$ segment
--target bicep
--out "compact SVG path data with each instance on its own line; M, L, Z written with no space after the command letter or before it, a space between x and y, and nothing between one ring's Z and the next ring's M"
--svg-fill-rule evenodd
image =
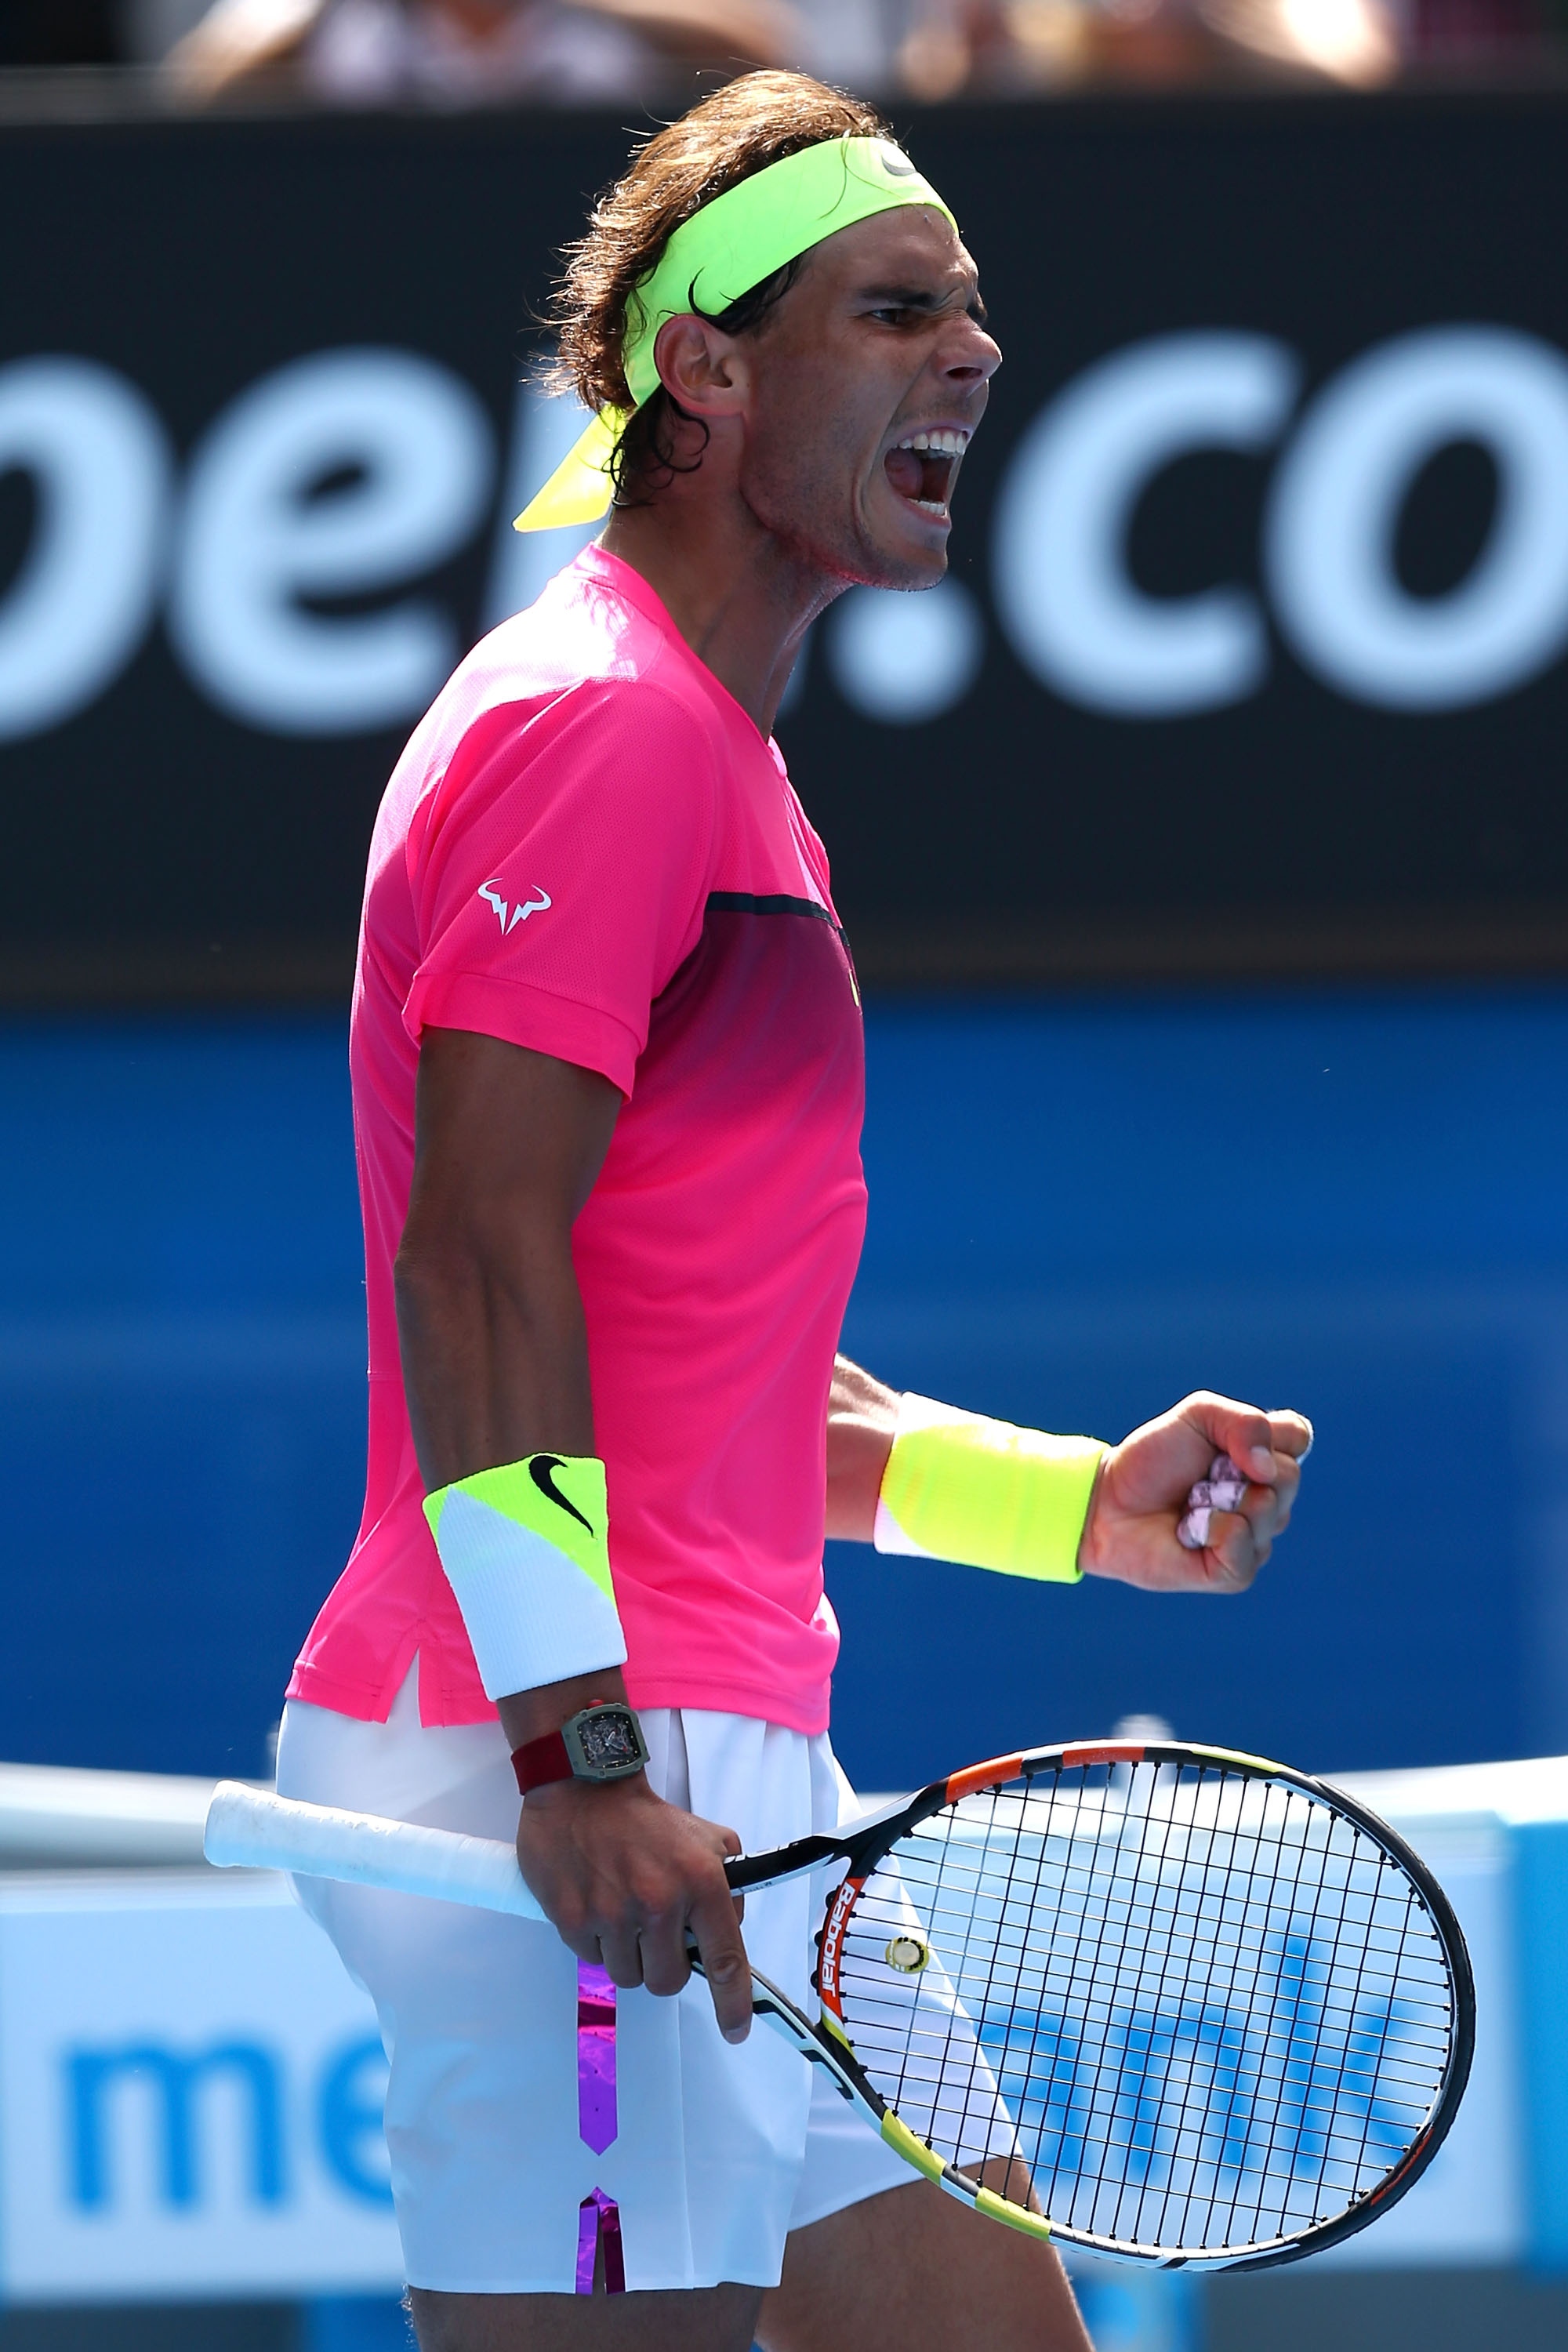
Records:
M483 1229L498 1217L509 1223L544 1222L568 1231L594 1186L609 1147L622 1098L619 1090L600 1073L497 1038L464 1030L428 1028L422 1038L416 1085L415 1171L406 1237L437 1229Z

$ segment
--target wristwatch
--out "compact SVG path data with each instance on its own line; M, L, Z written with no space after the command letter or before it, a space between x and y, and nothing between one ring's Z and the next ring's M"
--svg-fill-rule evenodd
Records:
M623 1780L646 1768L649 1754L637 1715L625 1702L611 1700L593 1703L570 1717L559 1729L518 1747L511 1759L520 1790L525 1797L531 1790L571 1778L601 1783Z

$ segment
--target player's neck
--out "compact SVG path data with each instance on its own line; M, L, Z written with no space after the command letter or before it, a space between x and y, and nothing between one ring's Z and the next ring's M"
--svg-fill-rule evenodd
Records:
M602 537L605 549L635 569L658 593L687 644L752 719L766 738L809 623L847 583L811 567L756 521L739 498L700 493L695 484L679 481L649 504L617 509Z

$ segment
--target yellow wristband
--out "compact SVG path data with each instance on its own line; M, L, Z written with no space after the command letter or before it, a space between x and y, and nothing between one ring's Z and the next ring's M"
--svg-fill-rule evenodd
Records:
M1041 1580L1078 1581L1078 1552L1100 1463L1109 1448L1096 1438L1048 1434L970 1413L908 1393L901 1398L894 1443L884 1473L876 1513L875 1545L882 1552L931 1557Z
M627 1654L616 1604L608 1552L605 1471L598 1458L541 1454L471 1475L428 1495L424 1507L442 1564L464 1619L486 1694L493 1699L625 1662Z

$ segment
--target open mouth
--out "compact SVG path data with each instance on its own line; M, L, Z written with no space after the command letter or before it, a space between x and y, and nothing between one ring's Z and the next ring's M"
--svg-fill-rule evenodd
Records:
M964 429L944 428L913 434L886 454L884 469L894 490L921 511L937 519L947 520L950 499L958 467L971 437Z

